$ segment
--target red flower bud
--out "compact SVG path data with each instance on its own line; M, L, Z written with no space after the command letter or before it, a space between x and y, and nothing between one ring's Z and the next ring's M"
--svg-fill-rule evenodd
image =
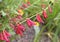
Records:
M36 24L31 20L28 18L26 21L28 26L30 27Z
M41 23L45 23L44 22L38 13L36 16L37 21Z
M49 5L48 9L50 13L52 13L52 9Z
M47 18L48 16L45 9L44 11L43 9L42 15L43 13L44 18Z
M27 4L30 5L32 4L28 1Z
M22 7L27 8L29 6L27 4L23 4Z
M47 6L44 4L42 4L41 7L44 8Z

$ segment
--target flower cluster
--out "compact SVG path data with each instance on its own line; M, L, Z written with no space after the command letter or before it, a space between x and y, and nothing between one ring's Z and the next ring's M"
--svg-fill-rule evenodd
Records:
M0 40L3 40L7 42L10 42L9 37L11 37L11 34L5 30L4 29L1 33L0 31Z
M23 32L25 31L25 27L21 24L17 23L17 19L21 20L22 16L24 13L21 9L19 11L18 9L18 13L21 15L17 15L14 19L13 17L11 20L16 23L12 24L14 23L10 23L10 25L14 30L16 33L16 34L20 34L20 36L23 36ZM29 18L27 18L26 21L27 24L30 28L35 25L35 22L33 21ZM48 18L47 12L44 8L47 6L44 4L42 5L41 5L43 9L42 14L45 19ZM43 23L44 25L44 22L39 13L37 14L36 15L36 19L39 23ZM48 8L48 9L50 13L52 13L52 9L49 5ZM22 4L22 6L20 7L27 8L27 4ZM27 3L30 4L30 2Z
M30 2L26 0L26 3L22 3L21 7L20 5L18 9L17 7L17 15L11 18L10 16L9 21L10 19L9 23L10 27L14 29L12 30L14 30L16 34L20 35L22 37L25 30L26 29L25 26L18 22L21 22L19 21L23 19L24 11L24 10L30 6L32 4ZM43 23L44 25L44 20L42 18L43 17L45 19L49 17L48 16L46 9L45 11L46 5L44 4L41 5L42 9L42 17L41 17L39 13L36 14L36 19L39 23ZM9 37L11 37L11 34L5 30L4 29L1 33L0 31L0 40L5 40L6 42L10 42ZM30 18L26 18L26 21L25 21L27 24L29 28L30 28L38 23L36 23L36 22L31 20ZM51 14L52 12L52 8L49 4L48 9ZM0 15L0 19L2 16L3 15Z
M25 32L25 26L24 26L21 24L17 23L16 25L10 24L10 26L14 29L15 33L20 35L22 38L23 34L24 30Z

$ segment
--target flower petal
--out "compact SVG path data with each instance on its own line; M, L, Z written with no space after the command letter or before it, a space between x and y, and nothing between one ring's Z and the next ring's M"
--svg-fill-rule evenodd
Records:
M36 24L31 20L28 18L26 21L28 26L30 27Z
M4 31L8 38L9 37L12 35L5 30Z
M48 18L48 16L46 10L43 10L42 15L43 13L44 18Z
M36 16L37 21L41 23L45 23L44 22L38 13Z

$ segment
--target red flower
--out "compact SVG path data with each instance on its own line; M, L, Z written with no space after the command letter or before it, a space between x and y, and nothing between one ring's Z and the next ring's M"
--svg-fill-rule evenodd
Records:
M0 40L4 40L3 34L1 32L0 35Z
M23 34L23 30L22 32L19 28L15 27L17 28L15 30L16 34L19 34L22 38Z
M30 5L32 4L28 1L27 4Z
M47 18L48 16L45 9L44 11L43 9L42 15L43 13L44 18Z
M52 9L49 5L48 9L50 13L52 13Z
M25 27L21 24L17 24L17 29L18 27L21 31L25 31Z
M19 34L19 31L17 27L13 30L15 30L16 34Z
M36 16L37 21L41 23L45 23L44 22L38 13Z
M23 3L22 7L27 8L28 6L28 5Z
M25 32L25 27L21 24L17 23L19 24L16 24L16 26L15 30L16 34L19 34L22 38L23 34L24 30Z
M3 35L3 36L5 40L5 41L9 41L9 39L5 33L3 29L3 33L2 31Z
M31 20L28 18L26 21L28 26L30 27L36 24Z
M7 37L10 37L12 35L6 31L5 29L4 31Z
M7 38L11 36L6 30L2 30L4 31L0 33L0 40L5 40L6 42L10 42L9 38Z
M23 34L23 33L20 29L19 33L22 38Z

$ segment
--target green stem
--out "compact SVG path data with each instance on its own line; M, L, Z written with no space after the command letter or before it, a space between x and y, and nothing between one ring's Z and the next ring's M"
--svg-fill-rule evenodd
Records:
M34 42L38 42L41 37L41 35L48 24L46 24L37 35L34 39Z

